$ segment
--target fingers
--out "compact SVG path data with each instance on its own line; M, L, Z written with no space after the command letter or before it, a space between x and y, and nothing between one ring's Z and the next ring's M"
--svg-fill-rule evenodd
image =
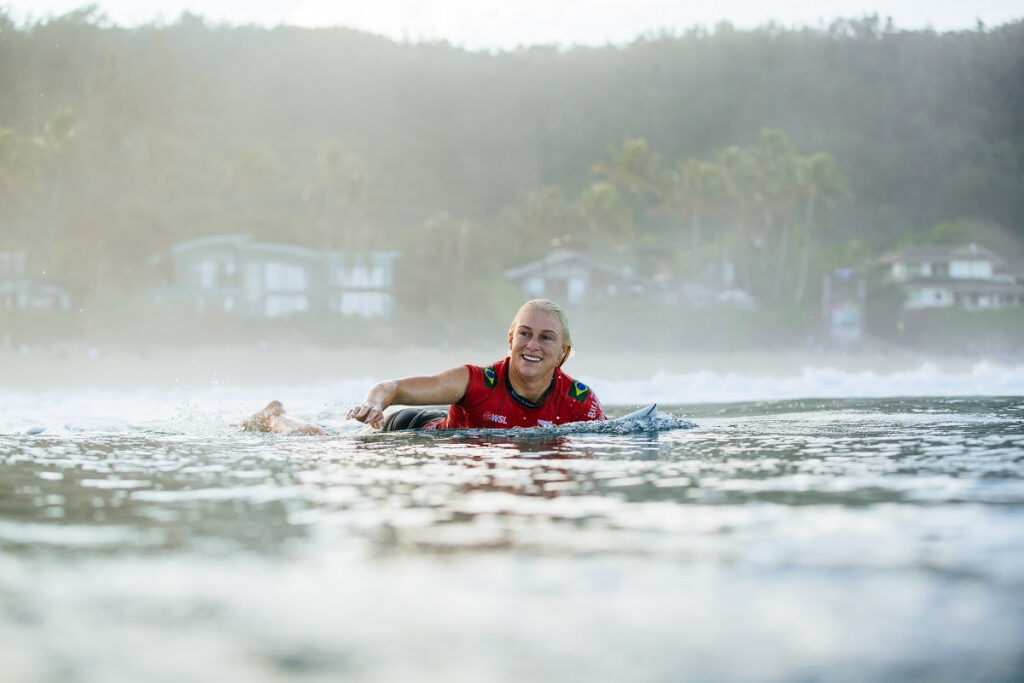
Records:
M348 413L347 417L370 425L379 429L383 422L383 411L380 405L370 402L364 402L352 408Z

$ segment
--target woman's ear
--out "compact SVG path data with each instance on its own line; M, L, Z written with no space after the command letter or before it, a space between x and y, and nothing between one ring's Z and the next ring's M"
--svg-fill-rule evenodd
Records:
M562 357L558 365L560 368L567 360L571 352L571 346L567 345L563 347L563 352Z

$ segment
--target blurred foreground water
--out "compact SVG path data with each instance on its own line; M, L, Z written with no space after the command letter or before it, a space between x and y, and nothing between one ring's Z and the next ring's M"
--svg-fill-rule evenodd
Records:
M241 399L173 404L84 392L51 395L4 393L8 416L0 420L0 661L7 681L592 681L847 680L1012 681L1024 678L1024 397L779 400L662 406L662 421L626 435L575 432L368 435L342 420L344 407L320 405L313 417L337 430L332 437L285 437L237 433Z

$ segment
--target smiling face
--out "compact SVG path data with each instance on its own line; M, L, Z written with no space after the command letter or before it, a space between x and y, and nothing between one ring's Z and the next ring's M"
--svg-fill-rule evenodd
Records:
M569 346L564 343L563 334L558 317L551 312L539 309L529 308L520 312L510 332L509 341L511 371L526 381L546 381L551 378L556 368L560 366L569 350Z

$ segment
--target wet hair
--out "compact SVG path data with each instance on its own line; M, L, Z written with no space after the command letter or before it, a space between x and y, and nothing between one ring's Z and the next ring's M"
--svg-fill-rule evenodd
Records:
M564 346L568 346L569 350L560 361L559 368L572 354L572 340L567 316L563 308L556 302L546 299L533 299L523 304L514 317L509 329L509 334L510 338L514 334L517 323L521 315L528 310L539 310L548 312L554 315L559 322L561 329L562 342Z

